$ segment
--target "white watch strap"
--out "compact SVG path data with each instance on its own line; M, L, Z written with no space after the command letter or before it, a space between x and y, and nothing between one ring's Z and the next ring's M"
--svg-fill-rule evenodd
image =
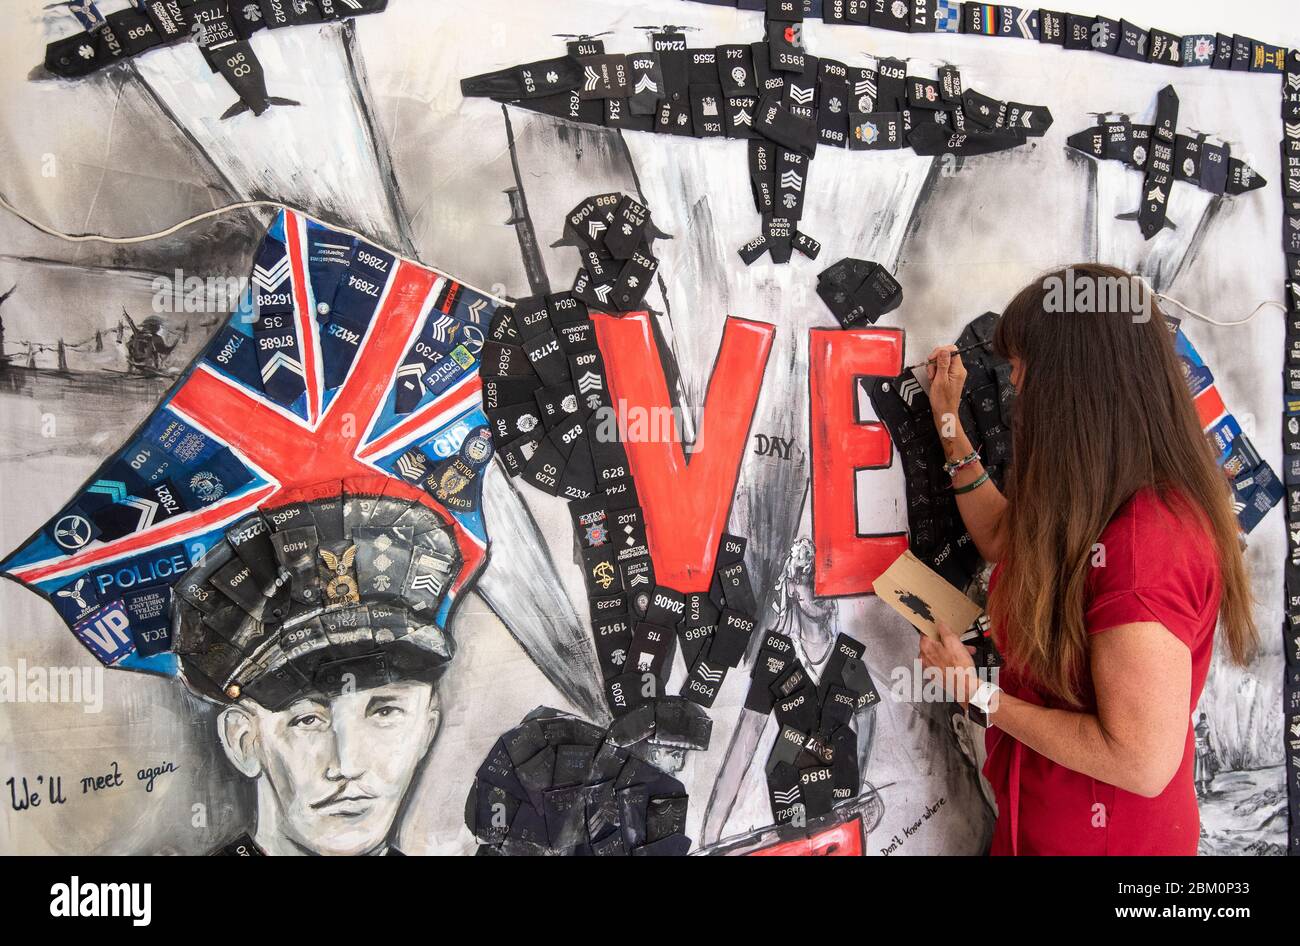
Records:
M986 680L982 680L968 702L986 714L991 712L990 705L996 694L1001 693L1001 687Z

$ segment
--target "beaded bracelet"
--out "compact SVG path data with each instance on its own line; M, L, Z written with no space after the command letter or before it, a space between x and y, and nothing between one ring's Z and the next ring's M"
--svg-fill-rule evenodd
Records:
M957 460L946 462L943 467L944 472L951 478L962 469L980 460L978 452L973 452L968 455Z

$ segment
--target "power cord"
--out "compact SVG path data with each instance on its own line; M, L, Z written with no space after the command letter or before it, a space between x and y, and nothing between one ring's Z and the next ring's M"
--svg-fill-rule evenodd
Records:
M0 194L0 206L33 228L47 235L72 243L96 242L115 245L128 245L148 242L167 237L199 222L230 212L258 207L264 207L279 210L288 210L310 218L308 214L275 201L267 200L245 200L215 208L192 216L157 232L127 237L112 237L95 234L68 234L38 222L14 207L4 196ZM439 269L421 261L407 257L386 248L384 249L400 260L437 272L448 279L452 278ZM332 223L327 223L330 229L369 243L373 242L371 238L354 230ZM459 284L498 303L505 303L505 299L457 279Z

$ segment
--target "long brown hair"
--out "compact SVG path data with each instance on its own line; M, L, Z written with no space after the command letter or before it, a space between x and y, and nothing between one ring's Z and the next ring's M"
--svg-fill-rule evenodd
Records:
M1257 645L1251 598L1227 481L1204 435L1174 348L1171 326L1144 285L1123 270L1095 264L1079 264L1040 278L1015 295L999 322L992 345L1001 356L1020 358L1024 375L1016 397L1013 458L1007 481L1008 510L1002 524L1003 567L989 599L989 612L1000 632L1014 634L1013 667L1028 671L1051 694L1077 707L1086 670L1085 592L1094 543L1117 510L1142 488L1155 487L1162 499L1199 518L1215 545L1222 577L1221 632L1234 662L1246 663Z

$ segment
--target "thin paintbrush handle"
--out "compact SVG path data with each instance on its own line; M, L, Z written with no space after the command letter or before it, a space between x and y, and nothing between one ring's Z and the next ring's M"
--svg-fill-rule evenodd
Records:
M974 350L978 348L984 347L985 343L979 342L959 349L951 353L953 355L960 355ZM911 371L937 363L935 359L931 359L924 362L905 368L904 371Z

